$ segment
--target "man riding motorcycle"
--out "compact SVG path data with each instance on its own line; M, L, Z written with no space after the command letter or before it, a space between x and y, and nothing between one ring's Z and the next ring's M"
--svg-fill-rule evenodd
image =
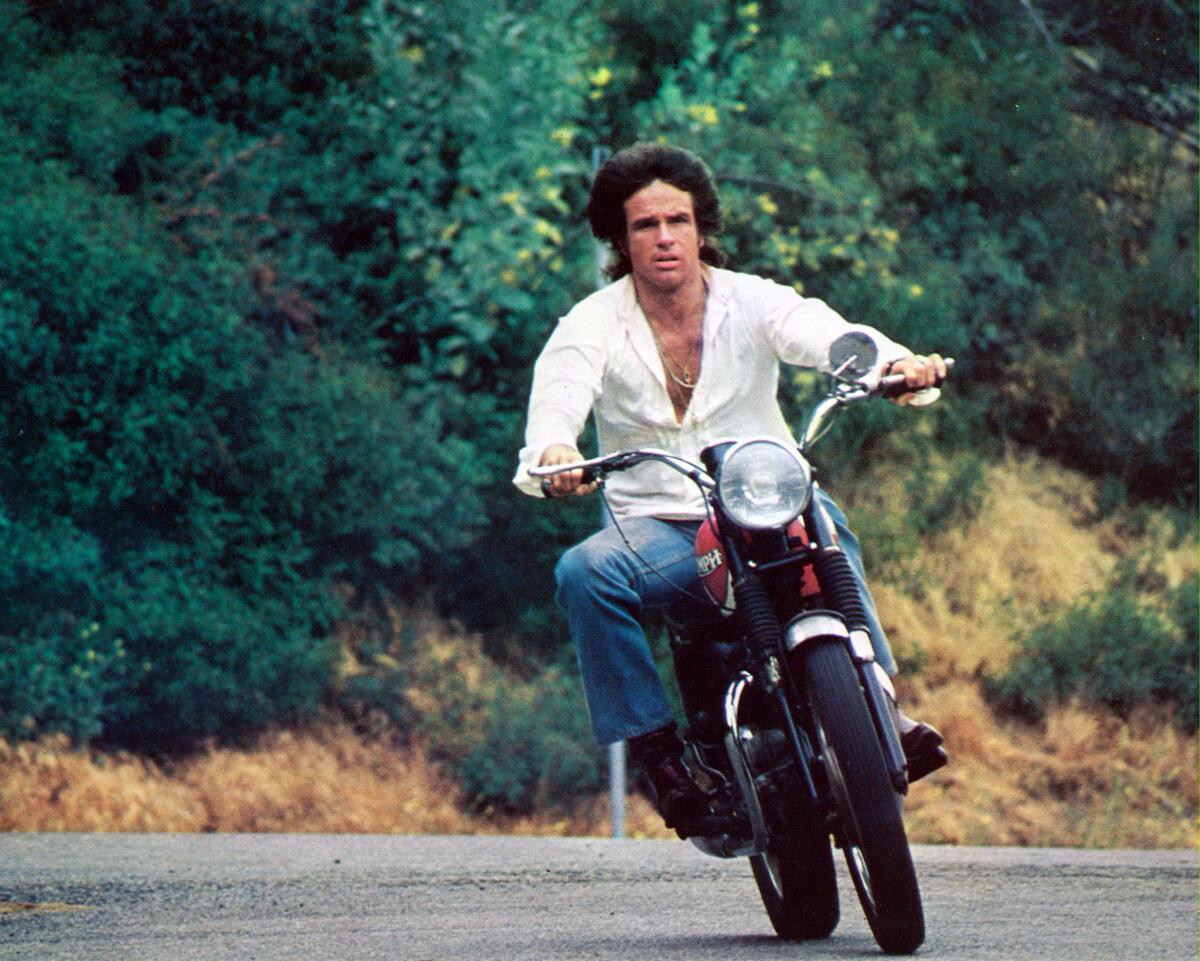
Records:
M902 374L914 394L946 378L946 365L940 356L919 357L870 328L851 325L825 304L766 279L723 269L724 257L714 241L721 228L721 211L712 175L701 160L685 150L655 144L638 144L614 155L597 171L587 209L593 233L614 248L613 283L580 302L560 321L535 364L525 441L514 483L529 494L542 495L543 488L527 474L530 467L569 464L583 459L575 445L590 413L595 415L600 453L654 446L695 462L705 445L734 436L770 436L796 446L777 402L779 363L826 368L830 344L849 329L868 330L880 346L882 373ZM640 621L644 613L665 609L700 589L692 544L706 508L698 492L681 475L654 466L612 477L606 485L607 502L620 527L609 525L566 552L556 567L557 599L567 616L580 665L593 734L600 745L625 740L649 781L666 825L687 837L707 814L707 799L683 761L681 742ZM892 676L897 669L866 584L858 543L834 502L819 490L852 567L866 608L877 662ZM947 763L939 732L900 713L901 740L912 781ZM596 489L578 470L554 475L544 491L552 496L581 496Z

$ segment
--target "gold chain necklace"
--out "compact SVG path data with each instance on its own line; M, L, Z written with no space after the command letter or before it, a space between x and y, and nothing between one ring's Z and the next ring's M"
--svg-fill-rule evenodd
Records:
M647 317L647 322L665 371L673 382L685 390L694 390L698 379L692 375L690 364L681 364L669 355L665 348L653 323ZM674 368L681 370L681 374L677 374Z
M680 364L668 354L660 338L658 331L652 320L647 315L646 320L649 327L658 353L668 376L677 386L687 391L693 391L698 381L699 372L693 377L689 363ZM703 285L704 297L701 306L701 367L702 364L704 320L707 310L708 285L706 280ZM676 374L674 367L682 371L682 375Z

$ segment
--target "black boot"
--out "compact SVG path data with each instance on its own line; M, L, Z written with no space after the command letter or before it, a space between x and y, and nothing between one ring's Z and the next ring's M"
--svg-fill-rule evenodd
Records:
M682 839L698 833L699 824L710 815L708 798L704 791L696 784L683 760L683 745L676 733L676 726L673 722L662 729L629 739L630 756L641 768L652 789L654 804L668 828L674 828Z
M930 725L913 720L897 709L897 717L899 726L901 745L907 760L908 772L908 780L910 784L920 779L947 764L948 756L942 745L943 735Z

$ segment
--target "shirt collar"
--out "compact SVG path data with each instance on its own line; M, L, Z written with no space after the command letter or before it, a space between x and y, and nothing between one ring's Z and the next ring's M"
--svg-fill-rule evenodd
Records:
M734 292L726 270L705 265L704 269L708 292L705 321L707 330L711 335L715 333L728 314L729 302ZM617 312L627 330L633 331L642 317L632 276L628 274L618 282L622 285L618 295Z

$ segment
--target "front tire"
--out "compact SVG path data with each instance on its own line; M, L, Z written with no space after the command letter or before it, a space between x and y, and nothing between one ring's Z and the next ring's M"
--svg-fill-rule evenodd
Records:
M814 643L804 656L805 680L821 754L838 815L838 835L867 920L880 947L889 954L911 954L922 944L925 934L922 901L901 815L901 802L889 778L878 738L849 654L840 641Z
M776 933L782 938L793 940L813 940L827 938L837 926L840 917L836 874L829 835L807 834L785 845L773 842L767 853L750 857L752 870L763 902Z

